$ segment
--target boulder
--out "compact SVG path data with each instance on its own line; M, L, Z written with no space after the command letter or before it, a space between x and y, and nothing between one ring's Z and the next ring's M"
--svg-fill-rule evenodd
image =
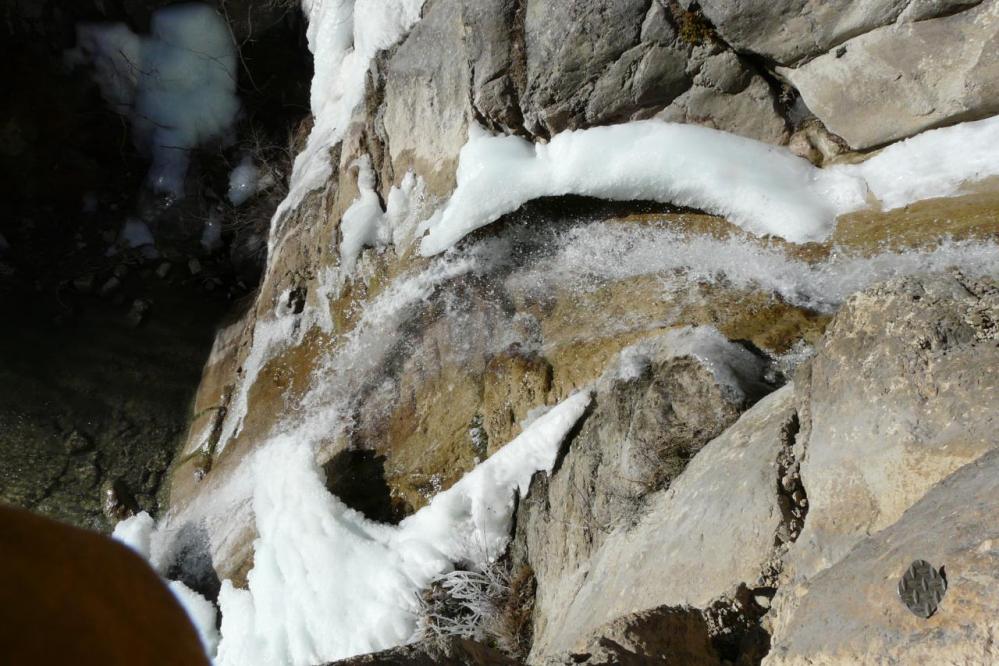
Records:
M681 5L689 11L702 13L729 45L741 52L752 52L780 64L789 65L825 52L846 40L898 20L917 21L948 14L978 4L981 0L893 0L889 2L859 2L855 0L698 0L681 0Z
M711 644L710 626L701 612L694 608L665 606L620 617L601 627L585 642L569 653L545 660L547 666L586 664L590 666L611 665L682 664L686 666L714 666L720 663L720 656Z
M971 9L931 20L910 21L882 27L859 36L797 68L777 70L798 89L807 105L829 129L856 149L870 148L913 135L924 130L948 124L982 118L999 113L999 2L985 2ZM852 3L859 6L875 6L881 3ZM839 3L822 3L825 8Z
M749 64L714 38L708 24L698 22L675 6L657 2L602 2L586 3L563 0L554 3L528 2L523 26L526 67L525 89L521 101L526 128L535 135L546 136L564 130L650 117L659 113L666 120L703 124L773 143L786 142L784 118L775 110L774 97L767 83Z
M894 523L903 512L941 479L998 445L997 424L999 401L999 288L994 281L966 279L957 274L898 278L851 297L830 324L809 369L795 381L802 400L807 401L809 418L801 419L806 451L800 473L810 501L809 518L788 562L797 577L807 577L837 562L860 540Z
M410 169L421 176L432 194L445 198L454 189L458 154L467 139L468 123L471 119L469 55L464 40L464 27L461 2L439 2L433 4L422 20L415 24L408 36L392 51L384 65L384 98L380 119L392 171L384 186L397 184Z
M777 640L796 630L799 607L814 598L809 591L817 577L849 556L862 543L896 547L896 542L882 535L915 503L955 471L996 448L999 405L999 288L993 280L973 280L946 274L895 279L852 297L831 323L813 361L795 378L800 403L802 460L801 481L808 493L809 513L803 532L785 558L783 576L770 621ZM890 560L900 573L915 559L932 559L915 550L905 562ZM926 531L912 537L929 547ZM868 580L886 582L872 571ZM831 609L826 621L840 616Z
M797 609L774 637L772 651L763 663L771 666L853 664L986 664L999 662L999 646L993 641L999 626L999 497L995 491L999 465L999 451L991 451L942 480L889 527L861 541L836 564L815 576L799 594ZM948 588L935 614L925 620L910 612L900 599L896 588L903 573L917 558L943 569Z
M649 366L638 377L604 376L597 391L594 408L555 475L530 494L518 514L514 554L531 565L538 583L531 660L538 661L578 647L601 625L628 614L665 605L706 607L711 600L744 584L756 585L775 556L775 537L784 522L778 488L778 455L787 445L793 429L784 428L793 420L792 392L787 388L764 400L718 438L753 398L733 398L692 354L671 357L667 345L660 345ZM747 377L748 395L759 395L759 385ZM732 477L743 478L734 489Z

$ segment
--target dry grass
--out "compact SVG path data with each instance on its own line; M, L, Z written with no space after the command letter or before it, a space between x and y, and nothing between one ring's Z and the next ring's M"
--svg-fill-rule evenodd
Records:
M443 575L434 580L421 596L423 609L420 625L421 638L446 655L451 641L456 638L473 640L498 649L513 657L524 657L530 646L535 586L533 571L526 564L511 572L508 563L502 561L491 564L480 571L457 570Z

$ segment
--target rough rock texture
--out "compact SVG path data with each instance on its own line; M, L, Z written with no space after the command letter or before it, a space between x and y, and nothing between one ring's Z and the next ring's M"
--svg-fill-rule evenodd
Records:
M129 304L116 305L91 298L78 312L60 323L36 304L5 300L2 306L20 314L0 331L0 348L5 349L0 368L0 500L91 529L106 530L135 510L158 511L160 490L177 447L184 440L188 408L211 344L211 335L221 303L209 298L192 307L189 300L202 296L174 283L154 292L155 305L138 328L128 321Z
M788 386L763 400L699 452L668 490L646 496L629 513L594 529L578 529L599 518L595 509L609 490L600 472L625 456L609 450L587 470L578 460L596 456L586 436L601 424L605 430L614 424L602 410L599 393L596 407L555 477L523 505L518 516L518 538L514 548L523 547L539 582L532 660L539 660L566 650L582 651L581 644L602 624L624 615L663 605L707 608L715 597L734 593L741 585L762 589L773 586L780 556L799 531L802 515L778 481L786 474L797 423L792 388ZM576 530L560 530L558 524L577 524ZM662 368L665 377L675 372L674 368Z
M721 657L711 643L709 623L698 609L664 606L618 618L601 627L585 642L569 653L548 659L544 662L550 666L566 664L611 665L680 664L695 666L711 666L721 663Z
M592 411L551 479L536 479L531 496L519 507L513 555L533 567L538 584L531 661L609 663L604 624L656 607L719 609L718 598L749 599L721 614L741 621L740 637L755 635L745 627L773 632L775 664L904 663L917 659L951 662L945 651L956 649L955 663L987 663L991 655L991 625L994 554L988 474L994 473L999 387L999 285L945 274L892 280L852 297L833 319L814 358L802 367L795 381L759 402L697 453L665 490L644 494L625 512L616 504L611 472L630 459L628 439L644 431L632 421L621 431L611 396L628 384L603 381ZM896 596L897 578L915 558L944 566L951 586L938 614L927 622L912 615ZM740 639L743 653L728 644L731 654L763 656L769 641ZM683 432L675 423L655 426L657 433ZM652 372L676 377L677 367L660 367ZM963 576L965 591L956 593L957 575ZM644 405L641 394L628 398L631 405ZM718 633L710 631L712 646L719 647Z
M510 254L518 261L473 279L467 277L446 281L383 326L398 327L398 335L381 338L389 349L349 385L330 382L331 399L348 401L353 429L341 436L333 430L321 451L322 461L368 461L363 455L338 456L345 450L368 451L381 463L396 517L420 508L435 491L448 487L479 460L516 435L531 410L554 403L597 378L622 348L678 325L713 325L730 338L748 340L761 349L784 353L800 339L816 341L829 318L788 304L775 295L716 285L693 285L677 293L663 292L664 273L612 280L595 286L571 285L541 293L532 290L533 270L543 266L552 251L544 223L527 227L513 223L498 237L513 244ZM370 254L371 277L356 282L336 300L324 300L321 280L294 272L294 267L323 261L319 256L287 254L267 291L303 285L305 308L326 308L337 323L334 336L317 331L272 352L247 393L249 409L241 433L229 441L220 441L226 416L231 414L252 345L254 326L269 321L284 302L268 308L262 297L257 310L219 336L194 404L195 417L182 461L172 479L172 506L180 513L218 493L252 451L313 386L313 374L338 355L362 314L403 275L419 274L421 268L392 254ZM253 533L249 515L241 513L238 520L227 519L213 543L214 563L224 578L242 570L249 556ZM523 219L544 220L551 227L577 223L561 205L529 206ZM688 219L716 217L665 214L629 224L683 226Z
M966 280L956 275L891 281L850 299L836 316L797 388L808 405L808 418L801 419L806 453L800 469L810 502L809 520L788 560L796 576L806 577L838 561L862 538L890 525L915 501L945 476L999 444L997 429L999 397L999 288L994 282Z
M894 525L906 510L950 474L999 445L995 421L999 399L999 326L999 288L994 281L972 281L955 274L895 280L853 297L832 322L814 360L796 381L802 404L800 445L805 449L800 475L810 501L809 518L799 539L785 557L784 572L770 621L777 643L797 627L797 609L802 602L822 603L808 592L815 577L835 566L866 538ZM900 533L899 539L928 540L927 533ZM889 565L903 571L914 557L904 562L891 560Z
M978 4L982 0L893 0L881 2L857 2L853 0L699 0L679 0L684 7L701 11L728 43L739 51L749 51L786 65L820 54L850 38L896 21L913 22L951 13Z
M844 138L853 148L864 149L909 136L932 127L986 117L999 112L999 3L987 0L976 7L951 15L930 20L910 21L877 29L852 39L841 46L795 69L780 70L800 92L806 104L832 132ZM882 3L850 3L855 7L876 6ZM821 7L832 7L835 3L822 3Z
M836 564L815 576L799 594L796 612L774 638L774 647L764 663L771 666L853 664L989 664L999 662L999 650L994 639L997 631L999 571L999 499L995 493L999 464L999 452L993 451L963 467L932 488L890 527L862 540ZM926 620L912 614L899 599L896 586L903 572L914 559L925 559L944 570L949 587L936 614Z
M774 143L787 142L788 130L770 83L750 65L711 36L710 30L686 25L686 14L668 3L638 1L583 3L569 1L550 3L503 0L428 3L424 17L401 43L381 56L371 84L369 106L357 120L366 136L355 142L346 141L340 169L344 170L364 153L373 156L383 195L411 169L422 179L430 196L444 198L453 190L458 152L467 139L468 123L475 122L493 130L541 139L560 131L659 115L668 120L703 124ZM337 196L346 204L353 198L354 186L348 183L345 193Z
M630 0L582 3L564 0L557 2L528 2L524 22L526 61L526 89L521 103L527 129L539 135L553 134L561 130L646 117L660 113L666 119L704 124L775 143L786 141L785 122L775 108L775 98L766 81L747 63L715 39L708 26L694 23L695 19L671 3Z

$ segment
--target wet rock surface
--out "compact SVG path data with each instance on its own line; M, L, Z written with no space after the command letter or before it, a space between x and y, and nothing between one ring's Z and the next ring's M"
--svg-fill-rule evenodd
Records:
M865 537L840 560L811 579L806 587L794 591L798 598L795 612L783 622L774 637L774 647L764 664L867 664L923 661L985 664L994 662L999 656L991 636L995 633L997 569L999 529L994 488L999 455L993 450L939 482L901 515L894 525ZM949 587L936 613L927 620L912 614L898 596L897 583L913 558L925 558L943 568Z

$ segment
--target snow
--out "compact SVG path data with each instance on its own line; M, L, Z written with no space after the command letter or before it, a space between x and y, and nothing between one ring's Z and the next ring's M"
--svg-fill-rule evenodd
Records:
M872 193L886 209L900 208L923 199L952 196L961 193L964 185L999 174L999 115L989 118L925 132L906 140L891 145L863 163L832 168L832 170L858 176L864 179Z
M247 156L230 172L229 178L228 199L235 206L240 206L257 193L258 189L258 181L260 177L259 169L254 163L251 157Z
M546 144L534 144L515 136L492 136L473 126L469 140L460 152L456 189L445 206L421 227L429 232L421 242L421 254L430 255L440 253L471 232L520 207L524 202L541 197L574 194L617 200L650 200L697 208L720 215L757 234L773 234L798 242L823 239L832 230L837 214L863 205L866 193L862 181L847 173L819 171L785 149L704 127L651 120L558 133Z
M414 215L418 209L415 205L423 195L422 184L409 170L399 186L393 186L390 190L384 211L375 190L375 176L369 156L365 155L354 162L352 166L358 170L357 184L359 191L358 197L344 213L341 220L341 230L342 238L340 247L341 263L347 274L353 273L359 255L364 247L382 247L392 244L397 248L404 248L414 235L417 225Z
M583 392L573 395L536 420L527 430L411 517L394 527L369 521L327 492L311 447L292 437L282 436L256 455L253 505L259 537L254 544L254 567L248 575L248 590L241 590L224 581L219 600L222 611L222 636L217 659L219 665L287 664L309 665L390 647L415 639L419 606L416 594L435 577L452 569L455 562L483 565L501 555L509 539L515 491L525 495L532 475L539 470L550 472L562 440L585 411L591 396Z
M358 256L364 246L383 246L391 242L391 234L385 219L378 195L374 192L375 178L371 163L370 157L366 156L354 162L353 166L358 169L357 185L359 190L359 196L343 214L340 227L342 236L340 248L341 262L347 272L352 272Z
M148 512L143 511L137 514L117 523L112 534L112 538L130 547L148 561L150 559L152 534L155 528L155 522Z
M208 656L214 655L219 638L216 622L217 610L211 602L179 581L166 580L166 584L185 610L195 628ZM116 524L111 537L131 548L146 561L152 564L152 542L157 530L155 522L148 512L143 511Z
M84 23L77 26L77 47L66 54L70 64L92 64L92 74L106 102L117 112L129 118L136 145L151 156L152 162L147 178L148 185L155 191L174 196L182 196L191 151L199 145L223 135L235 121L240 106L236 91L236 51L226 23L216 10L205 4L191 3L163 7L152 14L150 36L140 36L133 33L123 24Z
M751 353L744 347L730 341L713 326L683 326L668 331L661 336L643 341L621 350L615 374L618 379L629 381L639 378L649 365L653 355L668 358L692 357L708 370L725 393L734 401L740 401L746 398L745 385L758 383L764 372L764 365L760 358Z
M421 225L421 253L427 257L446 250L468 234L538 197L574 194L614 200L650 200L695 208L723 216L756 235L775 235L796 243L825 240L834 229L837 216L869 206L876 199L884 209L897 208L925 198L957 195L965 184L999 174L999 152L994 149L999 136L999 116L984 120L931 131L891 146L864 163L819 169L782 148L704 127L649 120L559 133L546 144L534 144L515 136L492 136L474 125L460 153L456 188L446 205Z
M295 209L309 192L325 187L332 173L329 152L342 138L353 110L363 99L369 65L376 54L398 42L419 19L424 0L303 0L302 5L309 24L307 34L309 49L313 53L315 73L311 87L311 107L314 123L305 148L295 159L289 185L289 194L278 208L272 222L271 243L277 230L277 223L286 213Z
M200 594L192 590L180 581L168 581L168 587L181 604L195 628L207 655L214 656L219 640L219 632L216 626L217 612L216 606Z

